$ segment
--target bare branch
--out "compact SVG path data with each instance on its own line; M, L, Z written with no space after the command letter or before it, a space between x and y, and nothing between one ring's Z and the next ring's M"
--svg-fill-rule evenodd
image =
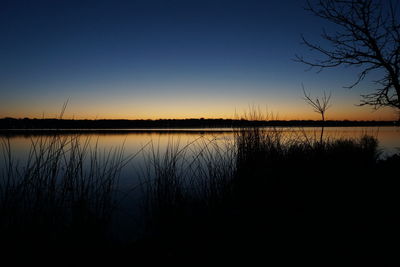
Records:
M323 121L325 121L325 114L327 109L331 107L330 101L331 99L331 94L330 92L328 96L324 90L324 92L322 97L320 98L316 97L314 101L314 98L313 100L310 93L307 93L305 89L303 84L302 83L303 97L303 98L308 105L309 105L313 108L314 112L321 114L322 120Z
M384 106L388 106L400 109L399 95L400 91L400 18L399 14L400 4L393 0L384 1L378 0L316 0L307 2L305 9L317 17L336 25L340 29L332 34L323 30L321 38L329 43L326 47L311 42L302 36L302 43L321 57L311 60L307 59L300 55L296 55L295 61L305 64L311 69L316 68L318 73L324 69L342 66L355 66L361 68L354 83L346 88L354 88L372 72L378 70L384 74L378 82L379 86L373 93L362 95L361 105L371 105L377 108Z

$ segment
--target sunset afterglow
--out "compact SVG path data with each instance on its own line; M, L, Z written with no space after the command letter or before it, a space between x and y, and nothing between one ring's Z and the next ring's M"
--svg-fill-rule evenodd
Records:
M302 1L292 0L283 5L278 1L251 1L242 6L239 2L223 1L101 1L96 3L84 1L11 1L1 7L0 14L0 31L2 38L0 45L0 117L32 118L57 117L64 102L69 101L65 118L93 119L97 118L112 119L204 118L232 118L237 113L243 113L251 106L256 106L274 113L282 120L303 119L319 119L302 100L301 83L316 97L324 91L332 92L332 107L327 113L327 118L335 120L392 120L398 117L392 109L373 111L372 107L358 107L360 95L373 91L373 86L367 80L351 90L342 87L354 82L358 70L349 68L344 69L326 70L317 74L315 70L306 71L307 67L293 61L295 54L308 54L308 49L300 44L302 34L312 39L317 38L322 27L326 26L304 10Z

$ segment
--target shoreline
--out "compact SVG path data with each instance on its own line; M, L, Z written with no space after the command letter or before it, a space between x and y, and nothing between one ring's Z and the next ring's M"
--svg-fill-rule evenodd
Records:
M106 135L113 134L199 134L214 133L218 134L238 132L246 128L250 128L251 126L247 127L236 127L214 128L211 127L199 128L192 127L192 128L136 128L81 128L65 128L55 129L49 128L41 129L37 128L21 129L0 129L0 136L36 135L73 134L102 134ZM393 127L398 127L394 125L343 125L339 126L333 125L324 126L325 129L334 128L357 128L382 127L386 128ZM278 128L282 129L286 128L290 129L315 128L320 128L323 126L307 125L302 126L255 126L259 128L272 128L270 129Z
M390 126L399 126L399 121L350 121L344 120L340 121L334 120L321 121L311 120L292 120L288 121L282 120L245 120L223 119L191 119L129 120L78 120L56 119L26 119L4 118L0 120L0 131L4 132L19 131L72 131L106 131L136 131L134 132L146 131L231 131L238 128L257 127L345 127Z

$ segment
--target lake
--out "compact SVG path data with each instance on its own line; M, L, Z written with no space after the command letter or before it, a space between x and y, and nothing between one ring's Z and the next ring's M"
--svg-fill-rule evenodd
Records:
M119 174L118 192L117 197L119 205L118 219L116 223L120 239L130 238L142 230L140 224L132 227L140 213L140 203L143 196L142 183L154 177L157 166L161 168L171 162L171 157L178 155L176 162L179 171L195 170L191 163L206 165L212 159L229 163L233 158L235 132L231 129L167 129L159 130L141 129L139 130L85 130L78 134L66 133L59 133L58 137L63 140L74 140L87 150L87 159L94 153L98 153L100 164L106 164L116 155L121 155L123 159L127 159ZM324 131L324 138L331 140L343 138L358 138L366 134L377 138L382 158L400 152L400 127L326 127ZM47 146L53 137L48 131L42 135L40 130L28 133L22 131L8 136L3 135L2 140L9 143L10 152L13 162L21 168L25 168L26 163L30 157L34 156L36 151ZM283 141L298 140L319 140L321 128L306 127L308 128L263 128L263 130L279 134ZM0 170L2 174L7 166L6 160L3 156L0 161ZM65 147L67 158L69 151L69 141L65 142ZM89 163L84 161L85 168L89 168ZM183 177L192 174L184 173L179 173Z
M86 143L92 150L96 148L100 153L105 155L111 151L122 149L123 158L131 158L126 166L122 170L120 182L122 187L132 187L138 184L137 176L143 173L145 166L156 153L160 156L164 155L166 151L171 149L184 150L186 157L192 157L205 146L213 149L226 150L233 145L234 131L230 129L147 129L131 130L103 130L83 131L78 136L75 134L62 134L63 138L79 138L79 143ZM377 137L382 158L400 151L400 127L328 127L324 129L324 138L331 140L342 138L358 138L366 134ZM27 159L32 148L32 144L42 140L50 139L51 135L46 131L46 135L42 135L40 131L35 131L28 133L23 132L14 134L8 137L10 144L12 157L22 166ZM279 131L283 140L304 140L308 139L315 140L319 138L321 129L317 127L308 127L306 128L264 128L267 130ZM0 160L0 167L4 168L4 160Z

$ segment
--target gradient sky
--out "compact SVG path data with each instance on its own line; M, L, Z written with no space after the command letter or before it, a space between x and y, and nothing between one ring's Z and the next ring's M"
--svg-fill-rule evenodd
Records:
M368 80L351 90L342 87L352 83L356 77L357 69L335 69L321 72L306 71L307 66L292 61L296 54L311 55L307 48L300 44L301 34L311 40L320 41L319 35L322 28L335 29L305 11L301 0L240 1L196 0L191 1L155 0L127 1L36 1L1 0L0 8L0 117L53 117L59 113L64 102L69 99L66 118L118 118L131 119L184 118L230 118L245 111L250 106L258 106L275 114L280 119L320 119L302 99L301 83L314 95L321 95L323 90L332 92L332 108L327 111L327 119L397 119L394 109L384 109L375 111L370 107L358 107L360 94L374 91Z

